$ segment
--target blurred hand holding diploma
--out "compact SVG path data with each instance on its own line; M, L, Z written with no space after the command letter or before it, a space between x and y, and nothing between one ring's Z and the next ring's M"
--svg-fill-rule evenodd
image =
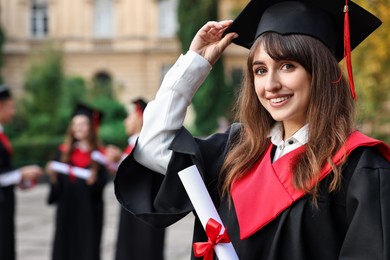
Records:
M205 185L195 164L179 172L178 174L198 216L206 232L209 239L208 242L204 242L194 243L194 252L196 257L204 256L204 260L209 260L213 259L213 248L219 260L237 260L239 259L228 236L218 213L213 203Z

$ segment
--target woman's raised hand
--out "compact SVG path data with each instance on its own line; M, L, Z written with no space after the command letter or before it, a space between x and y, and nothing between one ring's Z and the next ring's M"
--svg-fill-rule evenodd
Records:
M222 38L223 32L232 24L232 20L219 21L221 22L210 21L205 24L197 33L193 39L190 46L190 50L196 52L205 58L212 65L217 61L225 49L231 42L235 38L239 35L233 32L226 35Z

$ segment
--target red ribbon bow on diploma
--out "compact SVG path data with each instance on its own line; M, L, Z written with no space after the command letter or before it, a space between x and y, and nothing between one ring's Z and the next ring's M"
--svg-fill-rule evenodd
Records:
M206 226L206 233L208 237L208 241L206 242L197 242L193 244L194 254L196 257L200 257L204 256L204 260L213 260L213 247L219 243L229 243L230 239L226 232L226 228L223 233L224 234L219 234L221 230L222 226L222 225L212 218L210 218L207 223Z

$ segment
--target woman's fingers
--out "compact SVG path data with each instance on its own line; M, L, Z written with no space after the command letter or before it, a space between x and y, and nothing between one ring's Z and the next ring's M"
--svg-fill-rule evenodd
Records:
M231 42L234 37L237 35L233 33L222 38L222 35L227 28L232 24L232 20L226 20L218 22L214 21L210 21L205 24L198 32L194 38L189 49L196 52L208 60L213 65L220 56L224 50Z

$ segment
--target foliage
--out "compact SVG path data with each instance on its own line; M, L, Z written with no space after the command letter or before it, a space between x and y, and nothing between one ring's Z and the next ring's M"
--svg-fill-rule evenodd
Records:
M25 84L25 93L21 102L18 102L18 113L12 124L6 126L6 132L10 134L15 151L14 163L16 167L30 163L35 163L42 166L50 159L57 146L63 141L65 133L68 127L71 116L77 103L81 102L97 108L103 111L104 115L103 121L99 128L99 134L103 143L110 143L119 146L125 146L127 137L124 130L123 121L126 115L126 110L120 103L113 98L111 87L111 82L95 82L88 89L87 84L83 78L76 76L64 76L62 65L62 52L50 47L36 57L27 73Z
M25 81L25 87L26 95L23 101L22 108L22 114L26 121L27 129L22 132L26 135L36 135L34 134L48 135L59 134L61 130L57 127L59 124L57 115L61 96L61 85L63 81L63 76L61 60L62 60L62 53L59 51L52 48L49 48L42 53L38 53L30 68L27 73Z
M58 146L63 140L63 136L35 136L28 139L22 138L17 138L12 140L13 147L15 152L13 158L13 167L19 167L30 164L36 164L41 166L45 166L48 161L54 157L54 154Z
M388 33L390 29L390 0L357 0L356 2L366 8L382 20L382 25L359 46L353 53L354 78L358 96L358 119L362 126L369 125L371 130L367 130L368 134L378 138L383 136L385 130L382 129L384 125L390 124L389 104L390 78L390 51L388 47L390 44L390 34Z
M223 58L221 58L213 67L213 69L208 77L194 96L193 101L193 105L195 112L195 127L194 134L199 135L209 134L217 128L217 122L218 118L227 114L232 102L232 93L231 88L228 87L225 81L224 73ZM199 29L208 21L218 19L218 0L194 0L192 1L186 0L179 1L178 16L180 26L178 36L181 42L183 52L187 51L194 36Z
M123 148L127 143L127 138L124 127L123 120L126 118L127 114L125 107L114 99L109 96L103 96L103 95L92 99L89 99L91 104L95 107L103 112L103 119L101 124L99 128L99 135L102 141L107 144L113 144ZM94 95L94 90L89 93Z
M224 117L229 118L229 111L231 108L231 103L234 98L232 85L225 84L222 60L213 65L213 73L208 76L208 80L205 81L202 86L197 92L193 100L193 104L195 108L199 108L196 111L195 126L198 127L194 130L195 134L200 135L207 134L212 131L216 130L219 117Z
M231 6L230 12L232 16L232 17L236 17L242 10L245 6L247 3L248 5L248 0L229 0L227 1Z

